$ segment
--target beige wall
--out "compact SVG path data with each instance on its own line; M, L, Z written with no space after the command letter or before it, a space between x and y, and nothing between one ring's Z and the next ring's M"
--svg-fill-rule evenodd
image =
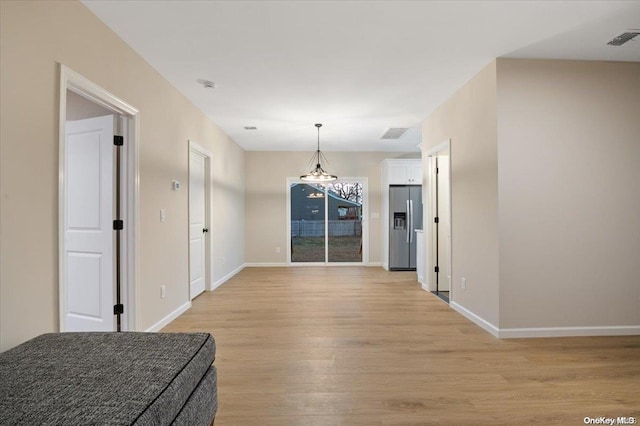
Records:
M640 263L637 258L640 251L640 120L636 119L640 106L640 63L628 63L499 59L485 68L423 122L423 146L426 151L451 137L452 185L453 301L508 335L511 329L526 329L639 326L640 322ZM467 291L460 288L460 277L467 278Z
M452 301L497 327L499 318L498 293L498 195L497 150L496 81L496 64L494 60L462 87L423 122L423 151L427 151L450 138L451 142L452 266ZM466 278L467 290L461 290L461 276ZM427 170L426 157L423 169Z
M187 224L188 140L192 139L213 152L215 223L212 230L214 241L214 281L218 280L244 264L244 151L229 138L79 2L26 1L18 2L1 1L0 6L0 90L2 94L0 108L0 251L0 351L9 348L36 335L58 329L57 237L58 62L66 65L140 110L140 236L138 329L145 330L188 302L188 228ZM172 191L171 182L174 178L184 184L182 191ZM166 208L167 222L159 223L159 208ZM167 285L167 299L160 299L159 287ZM222 265L219 258L226 255L226 263Z
M287 245L286 211L287 177L297 177L309 171L307 165L313 152L246 152L246 262L251 263L286 263L287 259L286 249ZM386 158L419 158L421 153L367 152L325 152L330 164L330 171L341 177L368 177L368 187L369 213L381 213L381 161ZM379 218L369 218L369 261L375 263L381 262L381 224ZM276 253L275 247L281 247L281 253Z
M70 90L66 90L66 120L71 121L99 117L113 114L113 112L77 94Z
M627 63L499 59L497 63L498 101L500 256L500 328L640 325L640 109L640 63Z

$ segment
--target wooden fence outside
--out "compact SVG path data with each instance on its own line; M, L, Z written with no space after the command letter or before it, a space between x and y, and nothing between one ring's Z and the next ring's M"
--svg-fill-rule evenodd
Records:
M325 221L323 220L314 221L300 220L291 220L291 237L321 237L325 235ZM329 230L329 237L352 236L362 236L362 222L359 220L328 220Z

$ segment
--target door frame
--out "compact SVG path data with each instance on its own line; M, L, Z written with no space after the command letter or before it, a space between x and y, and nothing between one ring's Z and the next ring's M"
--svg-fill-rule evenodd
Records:
M190 186L191 173L190 166L192 153L196 153L204 157L205 161L205 225L210 230L205 237L205 269L204 273L205 285L205 291L212 291L214 287L212 279L213 275L213 263L212 259L213 247L212 227L213 223L212 186L213 178L212 167L211 165L213 156L211 152L199 144L192 140L188 140L188 162L189 166L188 177ZM188 243L190 239L190 197L187 193L188 202L187 237ZM189 278L187 283L188 287L189 299L191 302L190 282L191 284L191 271L189 270ZM188 250L188 263L190 266L190 250Z
M448 247L448 270L451 277L449 293L449 301L453 300L454 292L452 262L452 247L453 243L452 228L452 200L451 196L452 192L451 167L451 139L448 139L443 142L428 150L423 153L423 157L426 161L427 179L427 184L425 190L429 192L422 198L427 201L428 206L424 211L423 225L426 245L424 254L426 258L425 267L426 291L437 291L435 276L435 259L436 245L434 227L435 207L435 174L433 168L433 158L437 155L446 152L448 160L448 172L444 177L449 181L448 190L448 233L450 236L450 243Z
M295 183L305 184L310 183L302 180L296 177L288 177L286 180L286 240L287 266L369 266L369 225L368 221L369 213L368 184L368 177L349 177L339 178L336 182L355 182L363 184L362 209L362 262L328 262L328 245L327 243L329 236L325 235L325 262L292 262L291 257L291 185ZM325 202L325 220L328 220L328 203ZM333 182L327 182L328 185Z
M125 138L122 154L122 177L123 189L121 197L122 218L125 224L121 237L122 244L121 253L121 282L122 302L124 306L124 314L122 320L122 331L135 331L138 323L136 304L139 299L139 274L137 263L139 255L139 111L114 95L63 64L59 63L59 88L58 169L58 304L59 308L58 319L58 331L64 332L64 315L66 304L66 274L64 256L66 250L64 234L65 204L66 195L65 182L66 161L65 154L65 137L67 89L107 109L120 116L120 130Z

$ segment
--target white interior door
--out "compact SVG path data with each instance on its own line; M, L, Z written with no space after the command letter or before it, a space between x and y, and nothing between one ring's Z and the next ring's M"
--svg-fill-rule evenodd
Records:
M190 249L189 253L190 261L190 299L194 298L205 290L205 275L206 235L208 231L206 220L206 185L205 181L206 171L206 157L196 151L190 150L189 185L189 226Z
M450 291L451 272L449 269L450 261L449 257L450 249L450 241L451 237L449 232L450 228L449 220L450 216L450 203L449 196L450 192L449 171L449 159L447 154L439 154L437 164L439 170L437 182L438 187L437 191L438 195L438 209L437 216L439 217L438 260L439 272L438 291Z
M113 307L114 303L114 267L113 200L114 196L113 141L114 118L110 115L96 118L67 122L65 138L65 216L64 220L65 258L64 292L66 299L64 305L64 331L114 331Z

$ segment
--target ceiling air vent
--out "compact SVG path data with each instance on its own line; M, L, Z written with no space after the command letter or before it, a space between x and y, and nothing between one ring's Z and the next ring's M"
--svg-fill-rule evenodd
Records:
M205 88L208 89L214 89L216 88L216 84L213 82L208 80L202 79L197 79L196 81Z
M244 129L247 130L257 130L257 127L255 126L244 126Z
M389 128L381 137L381 139L398 139L410 128Z
M607 45L616 46L620 46L632 40L639 35L640 35L640 30L629 30L625 32L612 39L612 40L607 43Z

